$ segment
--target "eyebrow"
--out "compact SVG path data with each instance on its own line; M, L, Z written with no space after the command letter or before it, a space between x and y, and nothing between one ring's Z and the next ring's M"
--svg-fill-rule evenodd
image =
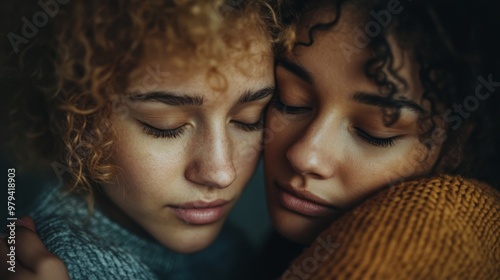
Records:
M240 97L237 103L241 104L242 103L254 102L265 98L275 93L275 88L273 87L267 87L253 92L248 90L244 93L244 95Z
M193 96L163 91L153 91L155 92L139 93L134 93L128 98L132 101L157 101L173 106L201 106L203 103L203 97L199 96Z
M301 79L307 83L311 85L314 84L314 80L312 74L306 69L302 66L286 58L279 58L276 63L277 63L277 66L281 66Z
M383 108L390 108L399 109L404 107L414 111L419 114L426 112L421 106L414 102L409 100L397 99L389 99L389 98L374 94L362 92L358 92L354 94L353 99L358 102L364 104L371 105Z
M158 101L166 104L172 106L201 106L203 103L203 96L193 96L182 94L170 92L162 91L153 91L155 92L139 93L134 93L128 98L132 101ZM252 91L248 90L241 96L237 102L238 104L245 103L254 102L265 98L271 95L275 92L275 87L267 87L256 91Z

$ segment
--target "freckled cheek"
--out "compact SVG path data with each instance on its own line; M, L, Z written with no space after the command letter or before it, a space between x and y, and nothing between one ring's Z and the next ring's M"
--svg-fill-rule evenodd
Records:
M116 144L117 148L114 158L114 162L120 169L120 178L118 180L119 187L122 191L122 195L127 194L128 200L140 201L152 197L164 197L163 193L168 192L168 187L164 182L170 182L177 181L175 175L184 174L179 169L182 162L180 158L182 151L177 151L171 147L169 149L165 147L161 148L150 143L146 143L139 141L129 141L133 139L128 139L128 141L123 140Z
M344 150L344 157L338 162L337 169L337 177L340 181L341 188L335 191L334 197L342 197L341 204L345 207L349 207L365 199L375 192L387 186L392 182L396 181L412 172L416 168L413 166L408 166L408 154L410 145L397 146L385 148L370 147L363 144L361 148L354 146L347 146ZM369 148L370 153L362 152Z
M361 198L363 193L371 193L384 187L392 183L411 177L420 175L428 171L432 165L429 161L435 156L428 154L427 148L416 141L412 141L398 147L390 148L384 156L365 158L363 164L357 168L351 169L351 173L355 179L349 185L353 186L352 190L356 192ZM361 188L355 186L363 186Z

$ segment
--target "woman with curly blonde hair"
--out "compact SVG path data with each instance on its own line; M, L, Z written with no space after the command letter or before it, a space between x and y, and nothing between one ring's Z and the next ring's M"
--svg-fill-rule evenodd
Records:
M273 33L268 22L272 16L271 9L258 1L250 2L134 0L110 1L74 1L69 2L21 3L23 14L33 14L37 20L41 9L53 17L44 26L23 20L17 30L14 25L8 34L11 53L8 60L9 81L4 81L13 92L10 116L13 120L10 125L15 147L32 147L27 154L53 167L65 181L61 186L49 188L30 212L37 225L37 232L48 249L63 260L72 279L152 279L156 277L174 279L229 279L245 265L243 240L237 231L223 224L254 170L260 154L264 109L274 91L272 39ZM29 40L23 37L30 28L38 33ZM18 267L17 277L30 272Z

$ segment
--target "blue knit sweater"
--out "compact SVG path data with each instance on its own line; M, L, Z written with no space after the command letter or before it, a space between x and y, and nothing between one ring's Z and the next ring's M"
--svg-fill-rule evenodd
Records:
M245 267L248 262L251 250L242 234L234 227L226 225L217 239L210 247L200 252L192 254L180 254L169 250L157 242L139 237L108 218L104 213L96 209L89 220L86 202L81 197L74 195L68 195L62 192L60 187L53 187L46 190L34 206L30 213L37 225L37 232L48 249L65 262L72 280L83 279L166 279L179 280L202 279L241 279L236 275L245 275Z

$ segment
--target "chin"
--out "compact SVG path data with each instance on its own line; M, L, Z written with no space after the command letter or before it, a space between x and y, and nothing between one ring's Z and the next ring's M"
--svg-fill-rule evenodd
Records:
M219 234L223 224L223 220L218 223L204 226L196 226L188 225L188 226L176 229L175 229L173 234L171 229L170 232L156 234L152 236L160 243L167 248L173 251L186 254L200 251L211 245Z
M193 253L204 250L206 248L210 245L211 245L215 238L208 240L196 240L195 242L183 243L179 243L172 246L168 246L171 250L176 252L179 253L186 254Z
M324 219L314 218L308 217L282 209L280 206L275 205L270 207L269 206L270 211L271 221L275 229L285 238L296 243L306 245L310 244L328 227L331 222L332 218Z

